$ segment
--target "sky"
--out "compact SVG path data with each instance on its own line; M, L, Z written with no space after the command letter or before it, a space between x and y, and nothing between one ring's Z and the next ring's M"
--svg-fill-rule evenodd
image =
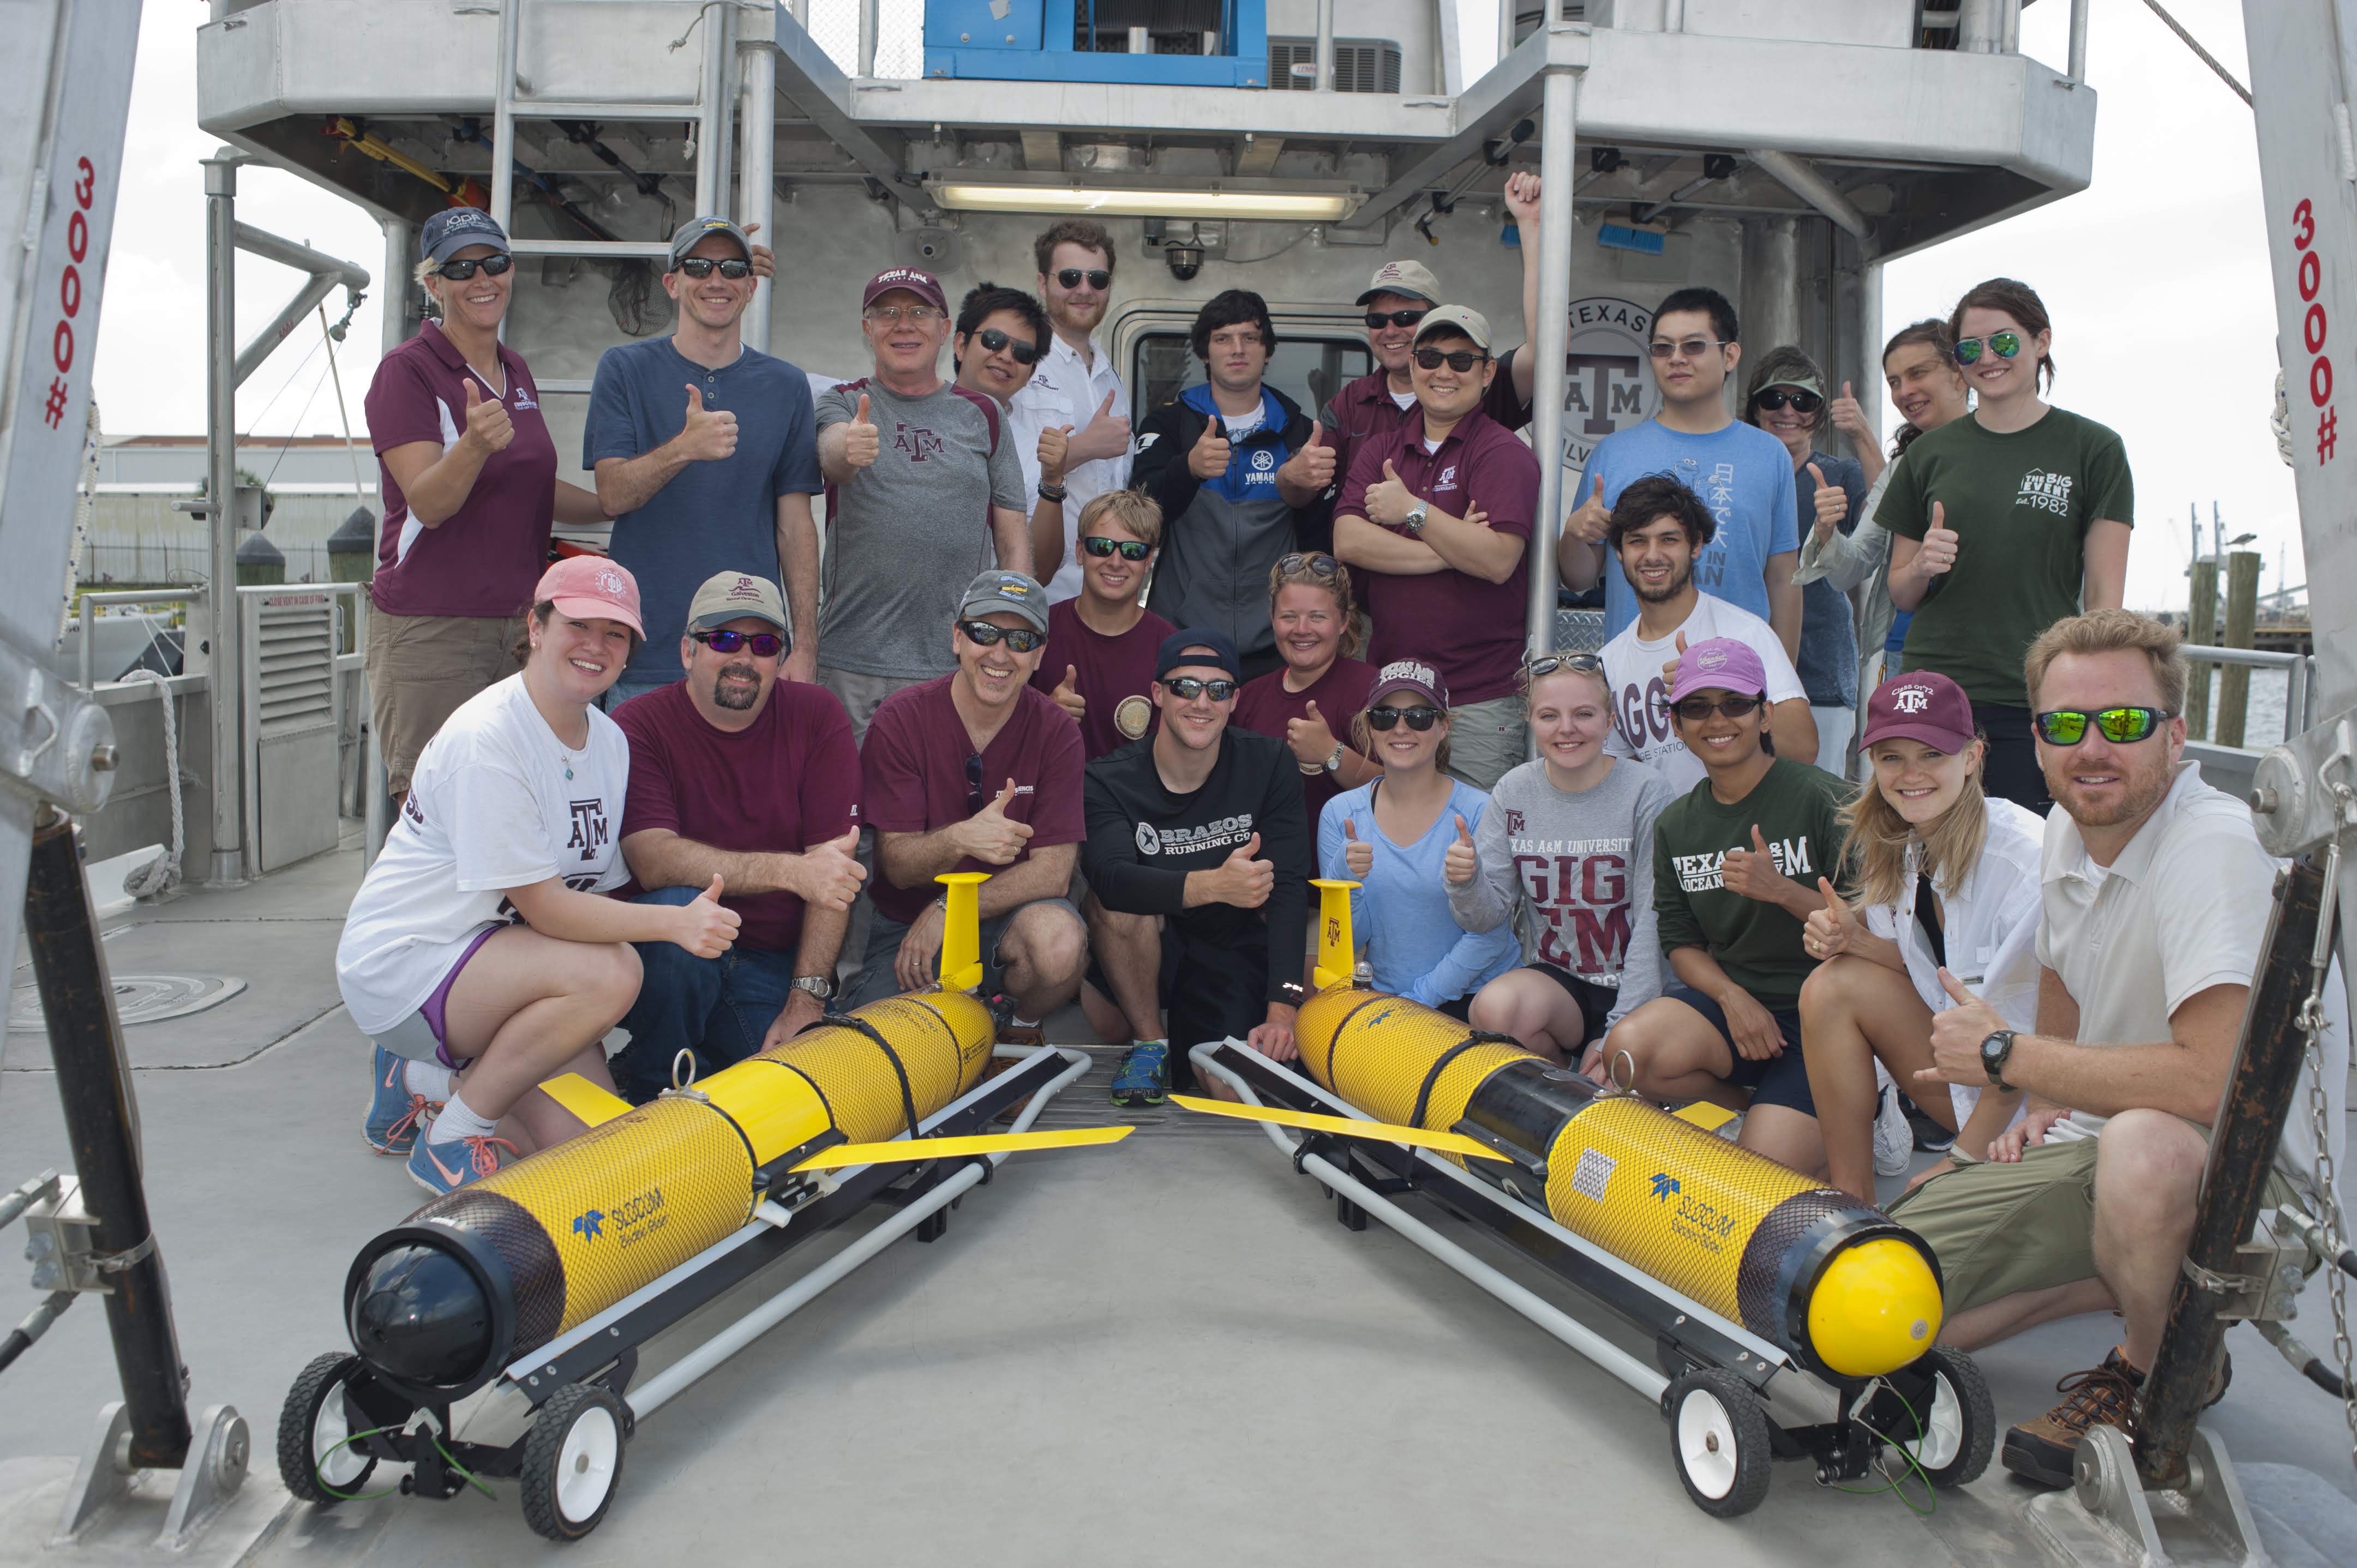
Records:
M1993 274L2018 276L2039 289L2054 321L2055 402L2118 430L2131 456L2138 504L2126 598L2138 608L2182 607L2189 558L2188 506L2222 509L2228 537L2252 532L2264 562L2263 590L2277 587L2277 548L2287 547L2291 584L2304 584L2293 483L2268 427L2276 365L2269 268L2250 111L2137 0L2094 0L2087 70L2099 97L2093 183L2087 191L1887 265L1882 314L1887 331L1921 317L1943 317L1964 288ZM109 433L200 433L204 424L204 275L201 160L216 144L195 124L195 31L208 13L201 0L146 0L94 386ZM240 219L383 274L382 232L361 209L287 173L251 166L239 170ZM340 434L337 404L316 318L253 373L238 396L239 428L272 434ZM2170 0L2170 9L2238 79L2245 76L2239 0ZM364 444L361 403L376 359L381 317L371 294L338 351L346 406ZM294 272L241 253L237 313L244 334L268 321L301 281ZM2023 50L2059 67L2066 58L2067 3L2045 0L2023 12ZM1476 78L1494 58L1494 7L1459 0L1466 72ZM343 312L341 292L329 296L331 319Z

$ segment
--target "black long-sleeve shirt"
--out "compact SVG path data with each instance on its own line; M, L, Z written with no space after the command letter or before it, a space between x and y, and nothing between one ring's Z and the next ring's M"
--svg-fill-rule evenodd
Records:
M1265 919L1269 955L1266 1000L1291 1003L1286 983L1297 984L1307 928L1307 880L1316 873L1296 760L1283 742L1230 728L1222 736L1220 757L1201 786L1190 793L1173 792L1163 782L1154 761L1152 737L1131 743L1088 764L1083 783L1087 833L1082 856L1089 886L1108 910L1163 916L1189 938L1235 947L1254 925ZM1218 904L1185 907L1185 880L1189 872L1214 870L1256 832L1262 841L1258 857L1274 863L1275 883L1269 898L1259 910Z

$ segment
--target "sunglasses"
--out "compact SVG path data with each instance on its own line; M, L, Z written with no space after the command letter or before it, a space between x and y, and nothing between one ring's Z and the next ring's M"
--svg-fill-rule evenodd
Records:
M1428 705L1419 705L1405 709L1386 706L1372 707L1363 715L1372 730L1386 732L1394 727L1404 718L1411 729L1419 732L1429 731L1439 719L1445 716L1445 710Z
M677 263L676 270L694 279L706 278L716 268L722 277L732 281L740 280L749 275L752 270L750 262L740 258L718 259L705 257L687 257Z
M969 755L964 765L969 812L978 812L985 804L985 797L983 787L983 759L979 754Z
M1739 718L1749 714L1761 706L1759 696L1731 696L1716 702L1699 697L1691 697L1674 703L1674 711L1680 718L1692 722L1699 722L1707 718L1715 712L1729 718Z
M1034 341L1011 338L1007 333L996 328L984 328L975 335L975 339L986 352L994 354L1012 348L1012 356L1018 364L1028 366L1035 363L1039 357L1039 349Z
M1109 270L1096 269L1063 268L1054 275L1060 286L1066 290L1078 289L1084 277L1090 288L1099 291L1108 289L1113 275Z
M2000 358L2009 360L2017 356L2023 346L2020 335L2010 329L1989 334L1986 339L1975 338L1957 340L1953 348L1954 360L1961 365L1972 365L1980 358L1984 343Z
M1820 394L1803 390L1781 387L1770 387L1760 392L1753 400L1756 407L1767 410L1781 410L1789 404L1796 413L1806 414L1814 413L1823 405L1824 400Z
M905 319L913 324L923 325L943 317L945 313L939 307L927 304L905 306L869 306L862 313L866 318L890 326Z
M1665 360L1674 356L1691 360L1699 360L1707 349L1727 346L1725 341L1693 338L1676 342L1662 339L1648 342L1648 354L1655 360Z
M1152 545L1135 540L1118 540L1103 536L1086 536L1080 541L1082 547L1089 555L1100 558L1110 557L1117 553L1123 560L1133 563L1144 562L1152 551Z
M1428 308L1408 308L1389 312L1369 311L1362 317L1367 328L1373 330L1380 330L1386 327L1406 328L1415 326L1428 314Z
M2122 706L2093 712L2075 710L2057 710L2036 714L2034 723L2040 737L2050 746L2066 746L2079 745L2086 736L2091 721L2105 740L2117 744L2132 744L2147 739L2173 715L2164 710L2147 706Z
M1305 571L1319 577L1332 577L1340 570L1340 564L1332 555L1321 553L1289 553L1280 558L1277 564L1277 569L1281 575Z
M1523 675L1525 683L1549 676L1561 671L1592 673L1603 672L1604 664L1598 655L1585 653L1556 654L1552 653L1531 658L1523 664Z
M721 654L730 654L748 649L757 657L766 659L776 658L786 647L785 638L774 633L749 634L731 629L716 629L692 632L690 638Z
M1461 374L1471 371L1476 365L1489 360L1489 355L1471 350L1445 351L1428 348L1415 349L1412 358L1418 367L1428 371L1437 371L1445 363L1453 371Z
M977 620L963 620L957 623L957 628L968 640L985 648L1005 641L1010 650L1017 654L1028 653L1040 647L1046 639L1045 634L1028 628L1005 628Z
M513 257L506 252L481 258L460 258L445 261L436 270L441 277L453 281L463 281L475 275L479 270L488 276L499 276L508 272L513 264Z
M1207 693L1213 702L1226 702L1236 694L1239 687L1235 682L1224 679L1207 681L1192 677L1179 677L1162 682L1167 690L1183 701L1192 701Z

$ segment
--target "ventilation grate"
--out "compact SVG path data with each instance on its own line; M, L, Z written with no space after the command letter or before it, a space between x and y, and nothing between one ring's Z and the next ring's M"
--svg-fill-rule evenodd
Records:
M1402 55L1398 45L1386 39L1336 39L1336 91L1397 93L1401 91ZM1269 42L1271 81L1276 90L1316 91L1316 40L1309 38L1270 38Z

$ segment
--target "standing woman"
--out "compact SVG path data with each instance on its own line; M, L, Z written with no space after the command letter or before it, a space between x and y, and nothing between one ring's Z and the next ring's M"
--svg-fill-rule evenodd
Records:
M1373 987L1466 1019L1473 993L1515 965L1520 947L1510 926L1477 932L1462 928L1452 913L1443 866L1485 822L1491 797L1446 772L1449 721L1447 688L1430 665L1403 659L1382 667L1365 709L1351 721L1352 739L1381 766L1379 778L1329 800L1318 822L1318 862L1323 876L1361 882L1351 895L1354 928L1372 972Z
M625 568L599 557L574 557L550 567L529 594L524 668L462 703L424 751L400 815L350 908L337 957L338 983L354 1024L376 1042L364 1135L382 1154L407 1154L409 1174L431 1193L443 1194L498 1170L497 1145L525 1154L573 1135L583 1124L536 1086L570 1071L612 1091L601 1041L635 1000L641 971L630 942L669 940L705 959L731 946L739 917L717 903L722 879L684 907L621 902L602 896L630 879L616 844L628 785L629 746L618 726L594 704L620 674L642 630L636 584Z
M1747 388L1744 419L1777 437L1790 454L1794 470L1798 532L1804 540L1815 533L1851 533L1864 516L1868 480L1858 461L1817 451L1813 443L1826 424L1828 402L1823 374L1813 360L1797 347L1781 346L1764 354ZM1818 732L1817 765L1838 777L1844 775L1855 727L1859 649L1852 607L1838 587L1821 579L1806 582L1796 570L1793 581L1803 584L1803 619L1796 665Z
M1893 534L1889 592L1897 609L1915 611L1902 654L1908 671L1934 670L1956 681L1972 701L1975 725L1987 741L1986 789L2042 813L2052 805L2036 757L2022 663L2029 645L2048 625L2081 611L2122 607L2133 512L2133 482L2123 443L2112 429L2047 403L2040 394L2053 376L2050 320L2036 292L2018 281L1998 277L1965 293L1950 318L1954 358L1978 401L1975 411L1919 439L1896 471L1878 517Z
M514 670L518 620L546 563L553 519L576 526L608 521L594 492L557 479L557 456L522 357L498 339L514 281L507 236L487 213L460 207L437 213L423 226L416 277L437 317L381 360L365 401L384 510L371 594L366 672L390 792L399 801L425 745L460 704Z
M1975 997L1995 1006L2013 1028L2027 1033L2036 1028L2040 967L2036 952L2044 823L2013 801L1985 796L1979 778L1987 747L1973 734L1971 704L1957 684L1941 674L1904 674L1878 688L1868 702L1866 745L1872 769L1862 792L1842 811L1849 831L1843 861L1856 880L1856 904L1820 879L1828 904L1807 918L1803 944L1818 965L1803 985L1799 1006L1807 1047L1804 1059L1832 1184L1865 1202L1876 1202L1872 1133L1878 1112L1877 1059L1933 1120L1957 1134L1950 1159L1960 1164L1977 1158L2015 1117L2021 1095L1953 1085L1925 1092L1916 1075L1932 1065L1932 1015Z
M1451 847L1445 869L1450 911L1466 930L1514 929L1523 910L1534 960L1492 979L1475 995L1469 1020L1476 1027L1509 1036L1554 1061L1595 1069L1607 1030L1620 1015L1659 994L1663 962L1652 897L1653 822L1673 794L1667 783L1645 763L1604 752L1614 727L1609 677L1593 654L1547 654L1529 661L1523 673L1529 725L1540 755L1504 774L1470 843Z

